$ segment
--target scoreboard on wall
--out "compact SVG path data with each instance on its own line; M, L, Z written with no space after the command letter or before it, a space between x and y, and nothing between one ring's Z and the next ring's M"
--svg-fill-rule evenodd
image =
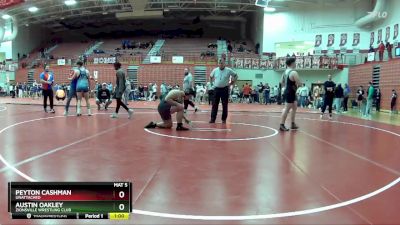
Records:
M132 209L132 182L8 182L8 198L9 203L8 210L11 215L12 219L104 219L127 220Z

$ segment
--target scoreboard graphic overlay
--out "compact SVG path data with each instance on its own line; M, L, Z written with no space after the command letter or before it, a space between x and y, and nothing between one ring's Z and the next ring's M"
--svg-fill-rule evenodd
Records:
M127 220L132 210L132 182L8 182L8 195L9 203L8 210L11 215L12 219L102 219Z

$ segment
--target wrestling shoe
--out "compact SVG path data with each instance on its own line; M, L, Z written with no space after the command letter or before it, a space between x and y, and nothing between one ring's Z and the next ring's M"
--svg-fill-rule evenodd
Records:
M291 128L292 130L296 130L300 128L294 123L292 123Z
M157 124L153 122L151 122L146 126L145 127L145 128L150 129L156 128L157 126Z
M279 131L289 131L289 129L284 126L286 125L282 124L281 124L279 129L281 130Z
M112 118L118 118L118 114L114 113L109 117Z
M131 119L133 114L133 110L131 109L129 109L128 112L128 118Z
M175 129L178 131L187 131L190 129L182 126L179 126Z

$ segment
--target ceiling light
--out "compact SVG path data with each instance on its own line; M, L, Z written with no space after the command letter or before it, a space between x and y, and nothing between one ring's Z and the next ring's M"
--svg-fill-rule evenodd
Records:
M37 12L39 9L36 7L30 7L28 10L31 12Z
M104 12L101 14L106 15L108 14L108 12Z
M275 12L276 10L276 8L270 7L265 7L264 10L264 12Z
M75 5L77 3L76 0L67 0L63 2L66 4L64 5L70 6Z
M234 10L229 11L232 13L236 13L238 11Z
M5 20L7 20L11 18L11 16L6 14L5 14L1 17Z
M61 21L62 20L66 19L64 17L60 17Z
M26 27L29 27L29 24L25 24Z

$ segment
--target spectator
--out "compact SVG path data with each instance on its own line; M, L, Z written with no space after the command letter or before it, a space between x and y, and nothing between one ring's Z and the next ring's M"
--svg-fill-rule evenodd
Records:
M168 93L168 88L165 82L163 82L160 86L160 93L161 91L160 101L164 101L164 100Z
M365 108L364 116L368 118L369 120L371 117L372 105L374 98L374 92L375 92L372 82L369 82L369 86L368 90L367 101L366 110Z
M338 84L336 88L335 89L335 106L336 112L340 114L344 96L344 91L341 85L342 84Z
M265 105L270 104L270 95L271 91L270 87L268 83L266 83L264 91L264 97Z
M314 103L313 101L314 109L319 109L320 107L320 101L321 89L317 84L314 88L313 93Z
M348 110L348 101L351 91L348 85L349 84L345 84L344 93L343 109L343 110L345 114Z
M231 44L230 44L228 44L227 49L231 54L233 50L233 48Z
M303 108L307 106L307 100L309 93L308 87L303 83L303 86L300 88L298 90L300 98L299 105Z
M251 91L251 87L247 84L249 83L246 83L243 88L242 90L243 92L243 97L248 104L250 101L249 97L250 98Z
M211 105L213 101L214 97L214 88L212 82L207 82L206 89L208 97L208 105Z
M385 46L381 40L380 46L379 44L378 48L379 56L379 61L383 61L383 57L385 48Z
M392 59L392 46L387 40L386 44L386 48L388 53L388 56L389 60Z
M396 113L396 108L397 94L395 90L393 88L392 92L391 101L391 114Z
M363 86L359 86L359 88L357 92L357 101L359 109L359 111L361 114L363 110L362 109L362 103L364 99L364 96L365 92L363 88Z
M368 53L372 53L376 51L375 50L371 44L368 52Z
M376 90L375 95L375 99L376 111L379 112L380 112L381 98L381 92L379 86Z

